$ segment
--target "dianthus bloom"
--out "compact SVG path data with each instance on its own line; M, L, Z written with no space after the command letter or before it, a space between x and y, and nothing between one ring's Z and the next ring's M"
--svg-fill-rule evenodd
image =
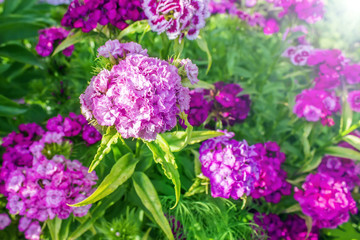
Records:
M109 58L111 54L114 58L123 58L130 54L140 54L148 57L147 50L142 48L140 44L134 42L124 43L120 43L119 40L115 39L116 40L108 40L103 46L99 47L98 52L98 57L101 56L108 58Z
M339 98L332 93L327 92L327 91L311 89L304 89L302 93L296 96L296 103L294 107L293 111L299 118L304 117L307 121L311 122L315 122L321 120L323 125L327 125L331 126L333 122L331 116L334 113L340 110Z
M347 159L338 157L330 156L325 156L322 160L322 161L318 168L318 172L326 174L340 181L345 181L348 187L351 191L355 186L360 185L360 163L355 163L355 161L351 159Z
M308 58L307 63L310 66L317 66L319 76L314 80L316 89L322 89L320 90L328 89L332 89L338 87L341 83L340 79L340 75L344 67L347 63L347 59L343 56L340 50L314 50Z
M5 229L9 224L10 226L11 220L8 215L9 214L3 213L1 213L0 216L0 230L1 230Z
M301 240L305 239L310 240L318 240L319 238L319 229L315 226L313 226L310 233L308 233L308 230L304 219L301 218L297 215L289 215L284 223L284 229L285 234L284 239L287 240Z
M96 28L98 24L103 25L111 24L121 30L125 29L129 25L127 21L137 21L141 20L145 18L144 14L141 8L142 0L110 0L92 1L74 0L70 5L61 22L62 25L67 27L74 28L81 28L83 32L88 32Z
M299 19L303 20L310 24L312 24L322 19L325 12L324 7L324 1L322 0L291 0L289 1L275 1L277 6L279 6L283 7L283 11L279 14L279 17L282 17L286 15L291 13L295 13Z
M88 169L76 160L71 161L64 156L59 154L67 154L71 148L71 142L64 137L74 137L72 129L75 123L75 130L79 135L78 125L87 121L81 116L74 114L70 114L69 118L64 118L60 115L49 120L47 126L48 131L46 132L39 126L35 124L19 125L20 133L10 133L4 140L2 146L6 148L3 158L4 161L0 170L0 178L2 186L1 193L5 195L8 201L6 206L11 214L18 214L22 216L19 223L19 230L25 233L26 239L39 239L41 232L41 228L39 223L57 217L61 219L67 219L72 212L75 216L81 217L85 216L91 205L78 208L69 207L68 204L73 204L81 201L91 194L93 185L96 184L97 177L95 172L88 173ZM20 157L23 161L19 161L19 154L14 154L13 149L22 149L14 151L18 151L27 158Z
M259 143L254 145L255 149L259 156L258 160L259 166L260 171L259 178L254 184L255 188L251 195L254 199L264 197L267 202L278 203L281 199L282 195L291 195L291 185L286 182L287 173L281 169L281 165L285 160L285 153L280 152L280 148L276 142L268 142L264 144Z
M308 57L309 57L313 50L313 47L309 45L301 45L297 46L292 46L285 50L285 52L281 55L284 57L290 58L290 59L292 63L293 64L297 66L303 66L307 64Z
M52 27L50 28L43 29L39 31L39 41L35 49L40 56L45 57L50 55L53 51L55 46L68 36L69 33L70 32L62 28L54 27ZM71 56L74 49L74 45L72 45L67 48L63 50L63 54L68 57Z
M208 7L208 0L144 0L143 7L145 13L148 19L149 24L152 30L159 33L166 32L167 36L171 39L181 38L185 36L190 40L196 39L200 31L205 25L205 20L210 14Z
M348 101L352 110L356 112L360 112L360 90L354 90L356 91L352 91L348 93Z
M356 215L357 211L356 203L352 197L348 187L344 181L340 181L326 174L319 173L308 175L305 182L302 186L303 190L301 190L296 187L294 197L299 203L304 213L305 214L312 217L314 226L321 228L335 228L343 223L347 222L349 219L349 212Z
M271 35L275 33L279 32L279 26L276 20L271 18L266 21L265 26L263 30L264 34L267 35Z
M223 82L218 82L214 84L216 89L210 90L196 89L191 91L191 95L190 110L186 113L188 113L188 118L190 123L195 126L199 126L204 123L207 118L209 114L213 115L215 120L220 120L225 125L232 125L243 122L247 117L249 113L251 101L248 95L244 95L238 96L243 90L240 85L236 84L226 84Z
M275 214L264 214L256 212L254 216L254 222L266 232L269 239L275 240L282 239L285 235L284 228L284 224L281 220L279 216Z
M354 65L349 65L344 67L343 73L345 77L347 83L350 84L359 84L360 82L360 64L352 64Z
M211 194L213 197L217 197L238 199L245 195L250 195L254 188L254 183L259 177L258 163L256 162L257 153L253 151L253 148L248 146L246 141L239 142L231 138L235 135L224 131L225 135L208 140L202 143L199 151L200 155L200 161L202 165L202 173L210 179L211 190Z
M95 119L99 125L106 126L115 126L118 132L125 138L140 138L150 141L155 140L157 134L170 130L175 126L177 121L176 117L179 113L189 109L190 98L189 94L189 90L181 85L181 78L178 73L178 69L174 66L165 61L138 54L131 54L122 60L109 71L105 69L92 79L84 94L80 95L81 109L87 120Z

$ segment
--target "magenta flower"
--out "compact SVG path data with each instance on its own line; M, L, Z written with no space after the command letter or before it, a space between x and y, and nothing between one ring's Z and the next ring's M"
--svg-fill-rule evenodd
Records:
M144 0L143 7L145 13L148 19L149 24L152 30L159 33L166 32L167 36L171 39L181 38L185 36L190 40L196 39L200 31L205 25L205 20L210 14L208 7L208 0L159 0L161 1L153 0Z
M257 3L257 0L246 0L245 5L246 7L250 8L254 7Z
M190 80L191 84L197 84L195 83L199 82L198 75L198 68L195 63L194 65L190 59L182 59L180 63L181 66L184 66L185 72L186 70L187 78Z
M6 227L10 225L11 221L11 220L8 215L9 214L3 213L1 213L0 216L0 230L2 230L6 228Z
M85 127L84 125L82 136L83 140L85 140L89 145L94 144L101 140L102 136L96 128L92 126L86 125Z
M349 92L348 97L348 99L347 99L349 103L352 110L356 112L360 112L360 90L357 90Z
M36 221L35 221L31 223L25 232L25 238L29 240L39 240L40 238L41 231L41 227L39 223Z
M344 67L343 73L345 77L348 84L356 84L360 83L360 66L359 64L355 64L353 65L349 65Z
M264 34L269 35L271 35L275 33L279 32L280 29L278 24L276 20L271 18L266 21L265 26L263 30Z
M106 126L115 126L118 132L125 138L140 138L150 141L155 140L157 133L161 133L172 129L176 124L176 115L181 112L189 109L190 96L189 95L189 90L181 85L181 78L178 73L178 69L165 61L137 54L129 55L112 68L111 71L104 70L97 76L93 78L85 93L80 96L80 101L82 105L82 111L88 120L95 119L99 125Z
M296 103L294 107L293 111L299 118L304 117L307 121L314 122L321 120L324 121L327 119L331 118L332 114L338 112L340 109L339 98L332 93L327 92L327 91L311 89L304 89L302 93L296 96Z
M346 183L338 180L326 174L317 173L308 175L305 182L302 186L303 190L301 190L295 187L295 193L294 197L299 203L304 213L305 214L312 217L314 226L321 228L335 228L343 223L347 222L349 219L349 212L353 214L357 213L356 203L353 199Z
M295 47L290 47L281 55L284 57L290 58L291 62L296 66L303 66L307 64L308 57L310 56L313 50L313 47L309 45L300 45Z

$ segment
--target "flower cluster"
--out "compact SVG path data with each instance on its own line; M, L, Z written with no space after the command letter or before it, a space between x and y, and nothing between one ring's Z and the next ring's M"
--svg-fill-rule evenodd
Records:
M292 46L285 50L285 51L282 55L282 56L290 59L292 63L293 64L297 66L303 66L307 64L308 59L312 52L313 51L313 47L309 45L299 45L297 46Z
M255 213L254 218L254 222L259 226L266 231L268 238L276 240L280 239L289 240L298 240L305 239L314 240L318 240L319 235L317 227L313 227L311 231L308 236L307 230L308 232L307 227L305 223L305 220L301 218L297 215L289 215L285 221L282 221L278 215L272 214Z
M152 30L158 33L166 32L169 39L175 39L179 37L182 39L185 35L188 39L192 40L196 39L200 31L205 25L205 19L211 15L208 9L208 0L162 0L158 1L154 0L144 0L143 8L150 26Z
M120 0L122 1L114 0L88 1L74 0L70 5L61 22L62 25L67 27L74 28L81 28L83 32L88 32L96 28L98 24L103 25L111 24L121 30L125 29L128 25L128 21L138 21L144 19L145 17L141 7L142 1L140 0Z
M2 230L6 228L6 227L10 225L11 221L10 216L9 218L8 214L4 213L1 213L0 216L0 230Z
M69 118L62 118L60 115L49 120L46 127L48 131L44 131L41 127L33 123L27 124L23 124L19 126L20 133L13 132L3 139L2 146L6 148L3 158L3 162L0 171L1 191L7 198L7 208L11 214L18 214L22 216L19 223L19 230L25 233L26 239L38 239L41 232L41 228L39 223L57 217L61 219L67 219L71 213L80 217L86 215L91 205L83 207L75 208L70 207L66 204L73 204L81 201L91 194L92 190L92 186L96 184L97 177L95 173L88 173L88 169L76 160L70 161L67 156L71 150L71 141L65 137L73 137L79 134L82 130L79 120L84 122L84 118L80 115L70 114ZM88 131L83 129L83 134ZM88 127L84 125L84 129Z
M322 19L324 15L325 11L324 6L324 1L322 0L289 0L285 1L277 0L266 0L269 2L274 2L275 6L283 7L283 11L279 13L279 17L282 17L288 14L292 14L295 13L299 19L303 20L310 24L312 24Z
M249 114L251 101L250 100L249 95L239 95L243 90L240 85L236 84L226 84L223 82L218 82L214 84L216 89L212 90L195 89L190 92L191 97L190 108L188 112L188 117L189 123L195 126L199 126L204 123L207 118L208 118L209 114L215 118L215 120L220 120L225 125L234 125L235 123L239 123L245 120Z
M299 190L296 186L295 191L294 198L299 202L303 212L307 215L312 217L314 226L321 228L335 228L339 225L349 220L349 211L353 214L357 213L356 203L352 197L348 187L345 182L322 173L308 175L305 182L302 186L303 190Z
M302 93L296 96L296 103L294 107L293 111L299 118L304 117L307 121L314 122L321 120L322 124L330 126L334 125L334 121L331 117L332 114L340 110L339 98L335 96L335 94L323 90L309 89L304 89Z
M287 173L281 169L281 165L285 160L285 153L280 152L280 148L276 142L268 142L264 144L259 143L254 145L255 150L258 154L258 159L259 167L260 171L259 178L254 184L254 189L250 196L256 199L261 197L265 197L266 202L278 203L280 200L282 195L291 195L291 185L286 181Z
M40 56L45 57L50 55L53 51L55 46L68 36L69 32L69 31L59 27L51 27L49 28L43 29L39 31L39 40L37 45L35 49ZM62 51L62 53L66 56L71 56L74 49L74 45L71 45Z
M202 173L210 179L211 189L211 196L216 197L239 199L245 195L250 195L254 188L254 182L259 179L259 172L257 158L257 153L249 146L245 140L241 142L231 139L235 135L224 131L225 135L208 140L202 143L199 151L200 155L199 159L202 165Z
M357 185L360 185L360 163L356 164L354 160L350 159L341 158L332 156L325 156L322 160L322 161L318 168L318 172L324 174L331 176L337 180L346 182L347 185L350 191L351 190Z
M145 55L128 52L125 59L120 60L110 71L105 69L100 72L97 76L93 77L85 92L80 97L82 112L88 121L95 119L98 124L104 126L115 126L118 132L125 138L141 138L148 141L155 140L157 134L170 130L176 125L177 119L176 117L179 113L189 109L190 97L189 90L181 85L181 78L178 73L178 69L174 66L165 61Z

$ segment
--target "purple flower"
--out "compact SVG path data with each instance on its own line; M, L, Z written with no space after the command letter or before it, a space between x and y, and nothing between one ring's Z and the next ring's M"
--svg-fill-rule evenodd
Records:
M301 190L295 187L295 193L294 197L299 203L304 213L305 214L312 217L314 226L321 228L335 228L343 223L347 222L349 219L349 211L353 214L357 213L356 203L352 197L348 187L345 182L336 179L326 174L318 173L308 175L305 182L302 186L303 190Z
M93 78L85 93L80 96L80 100L84 114L89 120L94 118L99 125L108 126L115 126L118 132L125 138L135 137L144 139L149 141L155 140L157 133L161 133L172 129L176 124L176 115L181 112L188 109L190 100L189 94L189 90L181 85L181 78L176 67L158 59L136 54L129 55L112 68L100 82L107 82L107 85L101 83L97 84L98 79L102 72L97 76Z
M184 66L185 72L186 70L187 78L190 80L191 84L197 84L195 83L199 82L198 77L198 68L195 64L194 65L190 59L182 59L180 63L181 66Z
M9 214L3 213L1 213L0 216L0 230L1 230L5 229L9 224L10 226L11 220L8 215Z
M254 184L255 187L253 192L251 194L252 197L256 199L261 197L265 197L265 200L268 202L278 203L280 200L282 195L291 195L291 185L286 182L287 173L281 169L281 165L285 160L285 153L280 152L280 148L276 142L268 142L264 144L259 143L254 145L255 149L254 151L258 153L259 157L258 158L259 167L260 171L259 178Z
M260 213L256 212L254 216L254 222L264 230L265 230L269 239L282 239L285 237L286 233L284 228L284 224L281 220L279 216L271 213L267 215L267 214Z
M245 5L246 7L250 8L254 7L257 3L257 0L246 0Z
M140 44L134 42L124 43L120 43L119 40L115 39L116 40L108 40L103 46L99 47L98 52L98 57L101 56L108 58L109 58L111 54L114 58L124 58L129 55L132 54L138 54L146 56L148 56L147 51L147 50L142 48Z
M349 92L348 97L348 99L347 99L349 103L352 110L356 112L360 112L360 90L357 90Z
M276 20L271 18L266 21L265 26L263 30L265 35L271 35L275 33L279 32L279 26Z
M18 227L19 231L23 232L26 231L26 230L29 226L32 221L32 220L26 217L21 217L23 218L20 218Z
M309 57L313 50L313 47L309 45L300 45L296 47L290 47L281 55L284 57L288 57L294 65L299 66L303 66L307 64L308 57Z
M35 49L36 49L37 53L42 56L44 57L48 56L52 53L54 46L54 45L59 44L64 39L68 36L69 32L62 28L53 27L49 28L43 29L39 31L39 41ZM74 49L73 45L64 50L63 53L66 56L71 56Z
M355 64L353 65L349 65L344 67L343 73L345 77L348 84L356 84L360 83L360 66L359 64Z
M61 115L59 115L57 116L52 118L48 120L46 127L49 131L58 132L63 132L63 119Z
M310 24L312 24L322 19L325 11L324 8L324 1L322 0L307 0L295 1L291 0L279 1L274 1L266 0L269 2L274 2L274 5L283 7L283 11L279 13L279 17L282 17L288 14L295 13L299 19L303 20Z
M96 143L101 140L102 136L95 127L87 125L83 128L82 138L87 142L87 143L91 145Z
M231 135L227 135L214 138L203 142L199 150L200 156L200 161L202 165L202 171L204 175L210 179L211 189L211 196L216 197L239 199L244 195L249 195L254 188L254 183L259 177L258 164L256 160L257 154L253 151L252 147L249 147L245 140L241 142L231 139L230 138Z
M185 35L190 40L196 39L201 28L205 27L205 20L210 14L208 7L208 0L162 0L158 1L154 0L144 0L143 7L145 13L148 19L149 24L152 30L159 33L166 32L167 36L171 39L181 38Z
M25 232L25 238L29 240L39 240L40 238L41 231L41 227L39 223L40 222L35 221L31 223Z

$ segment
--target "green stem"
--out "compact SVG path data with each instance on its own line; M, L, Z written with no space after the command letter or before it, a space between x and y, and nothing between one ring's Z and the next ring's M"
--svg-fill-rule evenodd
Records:
M140 155L141 145L141 140L139 139L137 139L136 146L135 156L137 159Z

